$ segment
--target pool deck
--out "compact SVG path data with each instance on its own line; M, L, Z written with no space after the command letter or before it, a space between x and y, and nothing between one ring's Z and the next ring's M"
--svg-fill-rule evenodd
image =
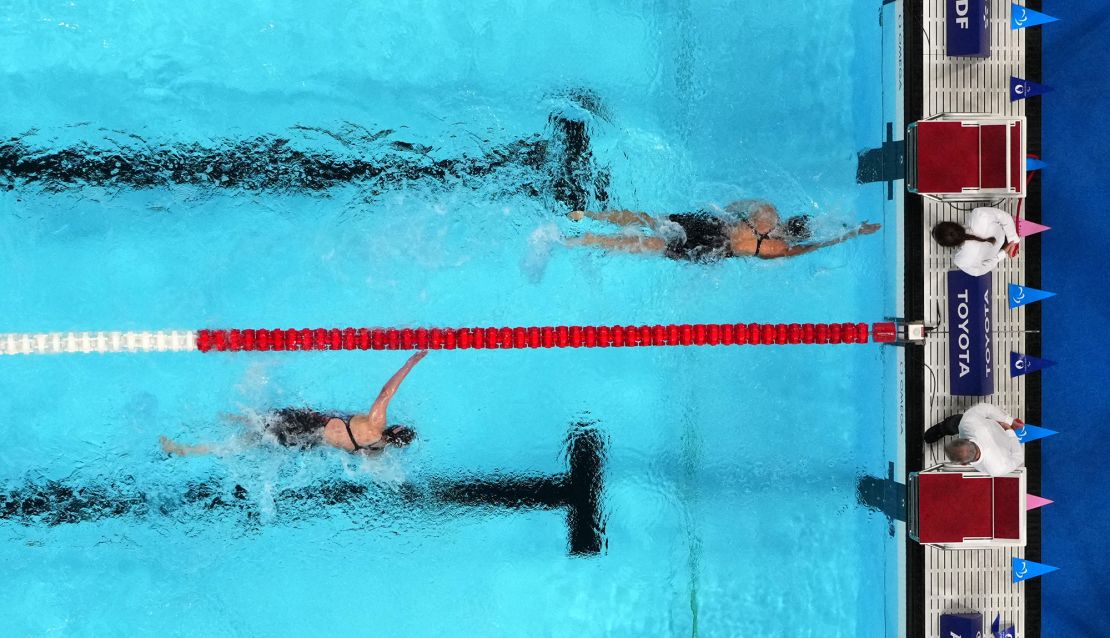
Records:
M1010 0L992 0L992 56L986 60L945 57L945 0L902 0L905 88L904 105L906 122L948 112L1026 115L1029 126L1028 153L1040 155L1040 98L1011 102L1008 95L1010 75L1040 82L1040 29L1010 31ZM1028 515L1028 545L1024 548L948 551L922 546L907 538L906 636L936 636L942 611L981 610L987 628L997 612L1005 623L1014 623L1018 637L1040 636L1040 580L1012 585L1010 562L1014 556L1040 561L1040 513L1036 509ZM905 198L905 317L942 328L924 347L907 349L906 469L911 472L937 464L944 456L939 446L924 446L921 435L926 427L979 401L977 397L954 397L949 394L945 306L945 282L952 254L932 241L928 231L938 221L962 219L963 214L949 206L906 193ZM1008 351L1040 355L1040 310L1036 304L1014 310L1007 309L1006 285L1013 282L1040 288L1040 238L1036 234L1024 240L1020 257L1004 262L994 273L996 393L985 399L1032 423L1041 423L1041 386L1039 374L1010 378ZM1040 494L1040 443L1025 446L1030 493ZM1034 176L1022 212L1030 221L1040 221L1040 179ZM999 206L1014 214L1019 199ZM1027 0L1025 6L1040 11L1041 0Z

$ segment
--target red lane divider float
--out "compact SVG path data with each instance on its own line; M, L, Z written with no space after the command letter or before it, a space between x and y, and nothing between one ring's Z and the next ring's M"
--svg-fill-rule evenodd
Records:
M399 350L421 350L628 347L659 346L828 344L868 343L869 328L867 323L771 324L732 324L504 327L470 328L430 328L258 329L214 329L197 331L196 348L202 352L219 351ZM894 323L876 323L874 327L875 342L894 341Z

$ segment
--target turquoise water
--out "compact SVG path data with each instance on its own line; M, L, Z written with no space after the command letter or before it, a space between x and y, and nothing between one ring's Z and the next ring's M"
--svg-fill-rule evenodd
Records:
M878 10L847 0L777 5L749 3L405 2L354 7L297 3L38 3L0 17L0 167L0 332L230 327L516 325L880 320L892 303L879 275L891 260L877 235L793 259L700 265L560 248L543 239L580 229L561 218L573 201L665 213L717 206L742 197L769 198L786 213L811 212L819 233L882 217L883 189L855 184L856 151L882 142ZM8 590L0 609L6 635L532 635L871 636L889 634L893 574L887 521L855 503L859 475L884 476L896 442L882 388L886 352L876 346L434 352L418 366L395 399L394 416L420 432L416 446L367 461L339 453L242 446L222 415L304 404L341 411L365 410L404 353L139 354L0 359L0 462L7 509L52 485L84 491L84 509L48 504L41 516L4 515L0 556ZM602 552L571 555L564 511L444 506L427 497L436 481L556 474L567 469L565 440L579 422L605 440ZM169 460L157 450L161 433L186 441L223 441L221 456ZM331 484L363 490L355 501L334 502L317 488ZM340 174L324 180L305 175L305 154Z

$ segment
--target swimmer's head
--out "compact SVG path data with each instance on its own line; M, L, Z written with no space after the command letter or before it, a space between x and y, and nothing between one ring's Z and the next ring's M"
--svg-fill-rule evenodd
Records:
M413 429L400 425L392 425L384 430L382 434L382 439L387 443L399 447L404 447L410 444L415 437L415 433Z
M752 210L748 216L748 220L755 232L764 235L769 234L779 226L780 222L780 218L775 208L767 203L756 207Z
M976 446L969 440L961 438L956 438L945 445L945 453L949 460L955 464L966 465L970 463L974 460L976 453Z
M809 227L810 215L797 215L787 219L781 226L781 233L788 239L795 241L804 241L812 238L812 229Z
M967 234L963 226L954 222L940 222L932 229L932 234L937 243L946 247L956 247L961 245L967 238Z

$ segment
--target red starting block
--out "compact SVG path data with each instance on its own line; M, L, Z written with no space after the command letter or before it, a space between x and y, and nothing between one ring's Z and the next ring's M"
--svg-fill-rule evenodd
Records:
M943 114L910 124L906 133L907 155L907 190L940 201L970 201L1025 197L1026 175L1026 118L983 114Z

